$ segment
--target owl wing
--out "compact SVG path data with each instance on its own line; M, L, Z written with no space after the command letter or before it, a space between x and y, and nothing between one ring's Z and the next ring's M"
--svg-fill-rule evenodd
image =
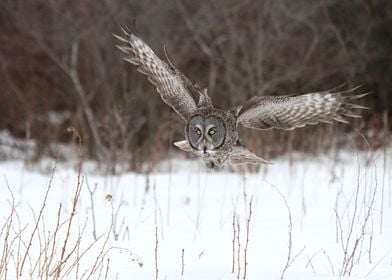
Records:
M195 98L197 98L196 93L198 92L191 82L169 62L169 65L160 59L144 41L130 32L123 30L125 34L126 38L115 35L123 44L122 46L116 46L122 51L127 54L125 60L137 66L138 71L148 76L149 81L156 86L157 90L164 102L170 106L180 115L186 120L190 117L193 112L197 109L197 106Z
M270 162L258 156L250 151L245 147L239 144L238 144L234 146L233 147L230 153L230 160L231 164L237 165L240 164L258 164L262 163L266 164L270 164Z
M354 92L358 87L352 89L338 92L334 89L329 91L310 93L297 96L260 96L252 98L239 108L237 122L242 124L246 127L258 129L269 129L274 128L291 130L298 127L302 127L308 124L316 124L320 122L329 123L335 121L347 123L347 120L343 117L352 117L356 118L361 117L353 111L356 109L367 109L367 108L350 102L368 94L355 94Z

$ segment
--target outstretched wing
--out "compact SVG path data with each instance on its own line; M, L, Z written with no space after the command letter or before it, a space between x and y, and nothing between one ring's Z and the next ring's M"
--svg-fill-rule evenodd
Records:
M230 160L231 164L237 165L240 164L258 164L262 163L266 164L270 164L270 162L256 155L250 151L245 147L241 145L237 144L237 145L233 146L232 150L230 153Z
M168 65L158 57L144 41L130 32L124 31L126 38L115 35L123 44L122 46L116 46L122 51L127 54L126 61L138 66L138 71L148 76L149 81L156 86L157 90L164 102L170 106L185 119L188 119L197 108L197 105L194 94L196 90L186 77L178 71L172 64Z
M355 94L354 92L358 87L352 89L338 92L334 90L312 93L296 96L265 96L255 97L246 102L239 110L238 115L237 122L242 124L247 127L258 129L269 129L274 128L291 130L298 127L302 127L308 124L316 124L320 122L329 123L335 121L347 123L347 120L343 117L352 117L356 118L361 117L353 111L356 109L367 109L367 108L350 102L369 94Z

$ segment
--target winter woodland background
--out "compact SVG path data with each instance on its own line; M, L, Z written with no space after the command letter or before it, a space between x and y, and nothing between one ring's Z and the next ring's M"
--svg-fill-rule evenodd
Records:
M167 46L168 52L176 66L195 82L208 88L213 101L218 107L227 108L245 101L255 95L274 95L295 94L330 89L345 83L347 88L363 84L362 91L374 92L361 102L372 109L360 120L352 121L351 125L320 125L292 131L263 131L243 130L243 139L251 149L267 158L293 151L315 153L337 146L341 147L346 141L338 138L355 128L367 135L372 148L377 149L383 145L383 128L387 129L392 107L391 89L392 85L392 2L388 0L366 0L344 1L337 0L299 1L280 0L248 1L220 0L216 1L118 0L53 1L41 0L32 1L4 0L0 2L0 130L17 139L29 139L34 151L24 158L32 163L43 156L58 157L55 143L70 143L72 139L66 129L73 125L82 136L87 156L109 166L124 161L130 170L138 170L147 163L150 167L168 156L174 140L183 139L183 121L160 99L152 85L129 64L122 60L122 55L115 47L117 42L112 33L121 34L120 26L127 26L140 36L163 58L163 46ZM359 148L366 146L361 139L355 139ZM0 155L3 159L10 157L3 151Z

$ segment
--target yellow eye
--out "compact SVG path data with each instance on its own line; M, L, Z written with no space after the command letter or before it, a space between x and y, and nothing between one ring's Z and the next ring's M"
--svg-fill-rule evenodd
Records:
M212 135L211 136L216 134L216 129L215 128L211 128L208 133L210 134L208 135Z
M199 136L201 136L202 133L200 129L199 128L195 128L195 134Z

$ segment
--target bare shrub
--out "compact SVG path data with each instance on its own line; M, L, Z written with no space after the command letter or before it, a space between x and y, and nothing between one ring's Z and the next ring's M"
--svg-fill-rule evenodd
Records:
M339 276L351 276L355 265L359 263L363 255L362 252L366 239L369 241L367 251L368 259L368 263L372 262L371 254L373 238L373 225L374 206L376 195L378 189L377 172L377 168L374 167L375 176L374 183L367 187L367 182L362 182L362 178L368 171L366 165L363 172L360 162L358 151L357 152L357 181L355 190L348 200L342 197L342 190L337 193L335 212L337 237L341 247L342 253L342 259L339 271ZM339 204L346 202L342 206Z
M96 237L91 243L83 238L87 222L82 228L74 226L74 220L79 218L79 199L84 183L82 174L83 156L82 139L76 128L69 129L78 143L80 159L77 172L77 180L75 189L73 193L70 213L66 216L62 217L62 203L58 205L54 226L48 228L45 224L45 219L47 211L48 196L53 188L53 182L57 161L54 166L37 215L35 213L35 209L31 209L35 221L30 225L22 226L19 216L18 207L10 187L7 185L11 196L10 207L10 212L0 230L0 236L2 240L2 252L0 262L0 279L9 279L14 276L18 279L70 279L107 279L110 267L109 252L113 250L126 251L139 266L143 266L143 261L127 248L110 247L109 242L113 229L114 222L117 218L112 199L108 201L111 207L111 222L105 234ZM95 261L85 270L81 272L81 264L91 261L91 254L94 249L98 251L94 253Z

